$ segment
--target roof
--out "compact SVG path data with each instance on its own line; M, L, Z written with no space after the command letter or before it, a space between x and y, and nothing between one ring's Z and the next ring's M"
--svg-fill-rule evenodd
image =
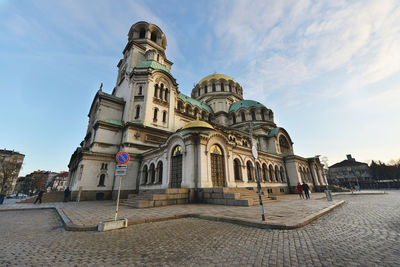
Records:
M194 121L192 121L185 124L182 128L183 129L197 128L201 128L214 129L214 127L210 125L210 124L204 121L196 120Z
M237 102L236 102L231 105L229 109L229 112L233 111L235 112L242 108L249 109L253 107L258 108L266 108L264 105L259 102L251 100L242 100Z
M179 98L186 103L187 102L194 106L196 106L202 109L206 110L206 111L211 113L212 112L210 107L206 104L199 101L193 98L187 96L181 93L179 93L178 98Z
M136 67L136 68L143 69L148 68L159 69L164 71L172 75L169 69L164 66L153 60L149 60L151 61L143 61L139 63Z
M347 160L344 160L329 167L330 168L348 167L355 166L365 165L368 166L368 164L366 163L355 161L354 159L352 160L345 159Z
M123 98L115 96L116 95L109 94L102 91L100 91L101 93L101 95L108 97L120 102L125 102Z
M104 122L115 125L120 126L122 126L123 128L124 124L122 121L111 119L106 119L104 120L100 120L98 121Z
M208 81L215 79L216 80L223 79L227 80L231 80L235 82L237 82L234 79L226 75L222 74L213 73L213 74L207 76L201 79L198 83L200 83Z
M271 129L268 133L268 136L276 136L278 134L280 127L275 128Z

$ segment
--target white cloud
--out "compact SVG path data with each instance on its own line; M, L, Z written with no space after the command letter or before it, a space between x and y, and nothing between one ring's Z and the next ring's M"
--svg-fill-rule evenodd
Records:
M400 71L400 6L398 1L338 1L311 3L305 0L303 1L228 1L216 10L224 10L224 12L214 12L212 21L215 25L215 33L220 39L220 47L223 47L222 56L229 59L228 64L241 64L246 66L241 78L247 86L259 93L261 87L267 85L269 92L288 85L297 85L333 71L340 71L347 75L347 80L340 81L344 88L333 87L332 91L321 84L322 96L340 95L343 90L360 90L366 85L381 81Z

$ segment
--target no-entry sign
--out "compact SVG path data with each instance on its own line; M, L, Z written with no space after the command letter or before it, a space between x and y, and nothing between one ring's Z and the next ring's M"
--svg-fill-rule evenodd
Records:
M120 164L125 164L129 161L130 157L128 153L124 151L120 151L122 152L117 153L116 157L116 161Z

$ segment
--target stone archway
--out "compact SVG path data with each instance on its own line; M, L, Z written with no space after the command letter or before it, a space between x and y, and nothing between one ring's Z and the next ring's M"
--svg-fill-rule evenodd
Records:
M221 148L217 145L213 145L210 150L211 162L211 175L213 186L214 187L223 187L225 186L225 182L224 161L224 156Z
M173 150L171 157L171 171L170 188L179 188L181 187L182 179L182 147L178 145Z

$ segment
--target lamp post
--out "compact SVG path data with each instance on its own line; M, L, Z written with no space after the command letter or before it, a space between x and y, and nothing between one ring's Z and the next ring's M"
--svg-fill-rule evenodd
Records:
M252 153L253 157L255 171L257 184L257 188L258 190L260 207L261 211L261 215L262 221L265 221L264 211L263 206L261 192L261 186L259 178L258 170L256 160L258 158L258 154L257 149L255 145L253 145L253 141L252 132L253 131L252 127L252 123L250 121L249 127L250 141L250 145L252 149Z

